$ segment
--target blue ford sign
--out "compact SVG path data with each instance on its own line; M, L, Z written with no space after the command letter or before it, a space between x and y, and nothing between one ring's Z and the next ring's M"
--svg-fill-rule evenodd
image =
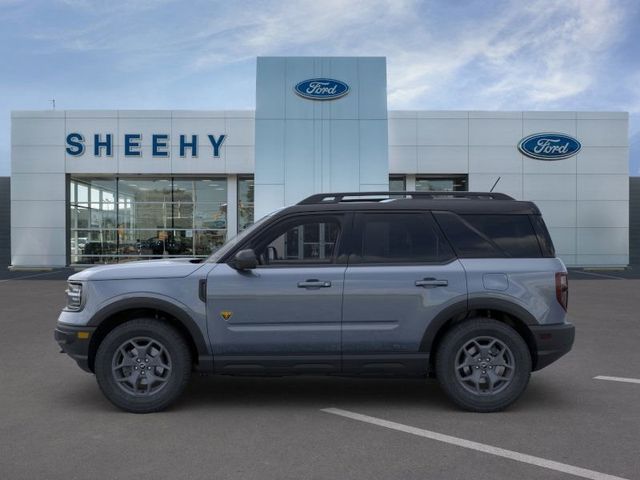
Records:
M518 145L518 149L525 155L531 158L550 161L565 159L577 154L581 148L581 143L576 139L570 136L559 133L538 133L526 137L521 140Z
M326 78L316 78L303 81L297 84L294 89L296 93L302 97L313 100L333 100L344 96L348 93L350 89L348 85L342 81Z

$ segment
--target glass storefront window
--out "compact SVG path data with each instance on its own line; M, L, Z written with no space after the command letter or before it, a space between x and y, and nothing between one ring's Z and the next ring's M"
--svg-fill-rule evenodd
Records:
M238 180L238 202L237 206L238 218L238 232L240 232L246 228L254 222L254 177L240 177Z
M416 191L468 191L468 179L467 175L438 175L436 176L422 176L416 178Z
M78 264L106 263L172 256L208 256L226 241L227 216L227 182L225 178L190 179L186 178L130 178L108 179L72 177L70 181L70 202L69 206L71 263Z
M72 181L70 185L70 199L69 210L71 263L82 263L86 257L92 257L97 254L105 257L115 252L115 230L117 221L114 202L116 189L116 180L95 178L81 181Z
M174 180L173 185L173 199L175 202L186 203L192 203L196 201L196 198L194 190L194 180Z
M226 229L226 204L222 205L219 203L198 203L196 205L194 227L201 229Z
M402 176L390 176L389 179L389 191L393 192L394 191L398 192L399 191L406 191L406 177Z
M171 179L160 179L120 178L118 181L118 193L121 199L130 199L134 202L172 202L172 191Z
M82 184L78 184L77 187L77 204L86 207L88 207L89 197L89 187L86 185Z

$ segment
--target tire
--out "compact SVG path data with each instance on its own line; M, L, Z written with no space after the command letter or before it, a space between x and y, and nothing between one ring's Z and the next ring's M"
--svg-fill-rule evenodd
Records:
M98 348L95 359L95 373L99 387L108 400L121 409L133 413L149 413L163 410L173 403L181 394L189 381L192 365L191 355L185 339L176 329L161 321L153 319L142 318L129 321L115 328L103 339Z
M493 412L503 410L515 402L526 389L530 376L532 365L530 352L523 338L511 327L494 319L479 318L467 320L454 326L445 336L436 353L436 374L440 385L451 400L460 407L466 410L476 412Z

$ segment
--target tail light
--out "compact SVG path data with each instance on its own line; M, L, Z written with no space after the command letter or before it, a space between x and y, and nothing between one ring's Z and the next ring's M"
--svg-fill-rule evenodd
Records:
M568 306L568 295L569 291L568 282L568 276L566 272L557 272L555 275L555 280L556 294L557 300L566 312Z

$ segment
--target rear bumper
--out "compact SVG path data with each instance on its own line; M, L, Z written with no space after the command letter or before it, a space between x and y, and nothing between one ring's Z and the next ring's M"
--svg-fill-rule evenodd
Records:
M88 358L90 341L96 327L77 326L67 325L58 323L54 332L54 337L61 350L75 360L80 367L87 372L91 372L89 365Z
M539 370L549 365L570 351L573 345L575 336L575 328L573 324L568 323L554 325L532 326L530 327L536 343L536 352L537 352L535 364L533 370Z

